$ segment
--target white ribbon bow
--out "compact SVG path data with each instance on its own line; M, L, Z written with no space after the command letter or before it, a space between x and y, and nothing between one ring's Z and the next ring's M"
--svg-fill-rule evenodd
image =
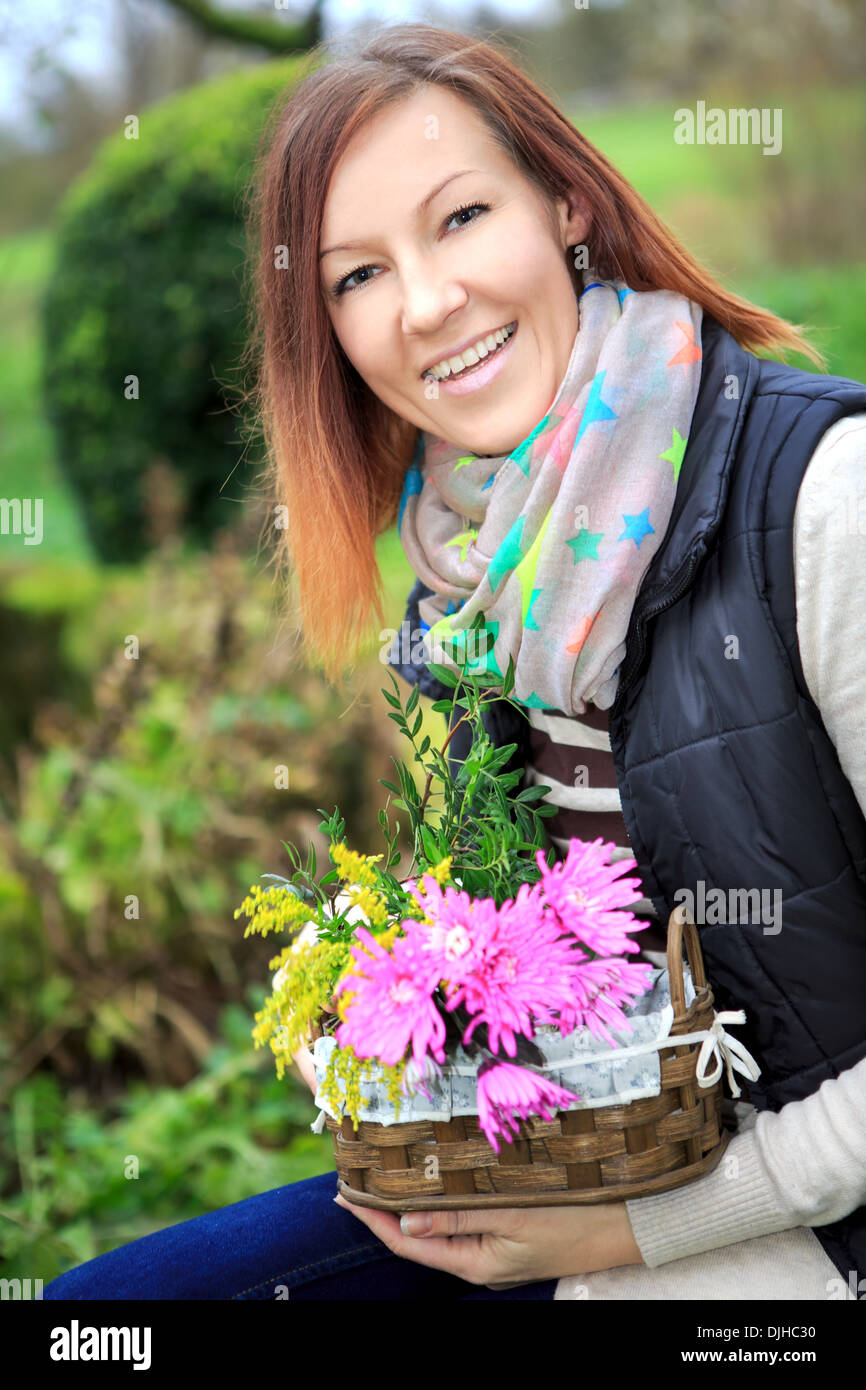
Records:
M740 1097L741 1089L733 1075L735 1069L750 1080L756 1080L761 1070L756 1061L742 1042L726 1033L724 1023L737 1024L746 1023L745 1010L716 1011L710 1028L693 1034L677 1035L675 1042L703 1040L696 1064L696 1078L699 1085L705 1088L715 1083L722 1073L722 1057L727 1067L728 1082L734 1097ZM712 1075L706 1075L711 1056L714 1056L716 1065Z

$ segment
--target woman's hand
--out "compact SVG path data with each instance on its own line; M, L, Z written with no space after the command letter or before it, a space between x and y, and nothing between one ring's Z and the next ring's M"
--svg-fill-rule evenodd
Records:
M335 1200L362 1221L396 1255L452 1274L473 1283L495 1289L644 1262L632 1231L625 1202L543 1207L413 1212L402 1216L353 1204L338 1196ZM412 1228L424 1218L431 1224L426 1235Z
M309 1048L304 1046L291 1055L293 1062L297 1065L303 1079L310 1088L314 1097L317 1091L318 1086L313 1055Z

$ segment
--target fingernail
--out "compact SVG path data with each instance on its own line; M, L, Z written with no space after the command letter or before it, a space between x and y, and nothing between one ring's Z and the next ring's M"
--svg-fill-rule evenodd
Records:
M431 1232L433 1224L432 1214L428 1212L415 1213L402 1215L400 1220L401 1230L404 1235L417 1236L425 1235Z

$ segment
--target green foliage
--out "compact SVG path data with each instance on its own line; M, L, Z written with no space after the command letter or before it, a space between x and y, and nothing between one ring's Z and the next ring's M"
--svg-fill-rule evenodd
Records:
M541 821L557 812L553 805L535 806L549 788L541 784L514 791L523 778L522 770L503 772L517 745L494 746L483 725L483 707L493 699L505 700L525 715L525 709L509 698L514 682L513 659L509 661L501 687L482 686L482 678L468 674L466 653L462 654L459 676L448 667L430 663L430 671L454 692L431 707L445 715L450 731L441 748L434 747L426 734L418 741L422 726L418 686L414 687L403 710L395 677L388 673L396 692L381 691L391 708L390 716L413 747L413 760L426 776L424 791L419 795L411 769L402 759L394 759L399 784L379 779L394 796L394 806L406 812L414 852L410 875L449 857L452 874L471 896L491 897L499 904L516 894L521 883L539 878L535 855L539 848L547 850L550 864L555 858ZM446 753L449 742L463 722L470 725L472 743L454 775ZM387 809L379 815L386 839L390 844ZM483 627L483 615L478 615L470 631Z
M295 1076L279 1082L266 1058L249 1047L247 1008L238 1003L222 1011L219 1039L205 1059L200 1074L181 1089L132 1083L116 1102L105 1108L91 1102L81 1088L68 1095L57 1077L40 1072L19 1086L10 1104L0 1108L0 1192L0 1260L5 1276L51 1279L71 1267L146 1234L270 1189L333 1169L331 1136L310 1133L311 1106L308 1088Z
M58 214L55 264L44 301L45 398L55 428L60 464L77 496L95 552L109 562L134 560L147 548L145 478L152 460L166 459L178 472L185 493L188 535L202 541L233 517L240 473L227 494L224 489L241 459L238 415L228 408L223 389L237 364L246 336L244 268L248 255L241 204L266 115L278 97L296 78L298 59L294 58L235 72L143 111L138 139L112 136L63 201ZM126 399L126 378L138 377L140 399Z
M351 709L322 678L275 655L272 583L251 561L223 552L180 563L169 549L154 553L139 573L109 572L100 584L71 586L65 610L58 596L52 642L41 630L46 600L35 570L5 586L8 610L18 616L21 639L37 618L44 648L40 670L69 673L63 687L33 690L29 724L19 735L21 752L4 763L0 786L0 954L5 965L0 979L0 1091L6 1093L42 1064L56 1069L60 1079L101 1089L121 1074L146 1077L152 1084L186 1084L206 1053L219 1006L239 998L246 980L260 979L269 944L243 948L231 916L239 894L257 874L281 869L280 837L327 851L317 828L319 801L341 799L352 837L372 837L377 827L376 778L389 764L361 700ZM125 655L127 633L141 644L135 660Z

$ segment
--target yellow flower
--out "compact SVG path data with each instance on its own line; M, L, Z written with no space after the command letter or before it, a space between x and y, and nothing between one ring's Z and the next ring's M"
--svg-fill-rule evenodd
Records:
M377 943L385 949L390 949L396 939L402 932L402 925L400 921L395 921L387 930L377 935L375 939Z
M330 854L342 881L349 882L353 880L362 885L373 887L376 883L376 876L371 865L381 859L384 855L365 856L349 850L344 841L330 845Z
M346 990L341 992L337 997L336 1004L338 1016L344 1024L347 1021L346 1016L346 1010L357 992Z
M423 878L429 875L441 886L446 882L450 881L451 877L450 872L453 856L449 854L436 864L423 870L416 881L417 887L421 894L427 893Z
M266 936L269 931L281 931L300 922L318 920L317 906L305 902L299 895L280 885L274 885L266 889L256 883L250 886L250 894L234 913L235 920L242 912L251 919L244 932L244 937L257 933Z
M263 1009L255 1014L256 1025L252 1032L256 1048L268 1043L276 1059L277 1075L281 1079L299 1047L308 1042L311 1025L316 1022L328 1003L335 969L339 972L346 958L347 942L317 942L300 951L294 951L290 945L270 962L270 968L279 971L279 983L265 1002Z
M440 886L450 878L450 872L453 856L449 855L444 858L437 864L427 869L426 872L432 876Z
M384 925L387 920L387 909L385 901L381 893L367 886L352 884L346 890L347 895L351 906L358 906L371 925L377 926Z
M360 1122L362 1101L360 1084L375 1064L373 1059L357 1057L352 1048L348 1047L334 1047L329 1058L321 1090L322 1099L328 1102L337 1113L349 1113L356 1131ZM405 1069L405 1061L380 1069L387 1083L388 1095L395 1106L395 1116L399 1118L401 1099L400 1087ZM339 1078L345 1081L345 1096L341 1095L338 1083Z

